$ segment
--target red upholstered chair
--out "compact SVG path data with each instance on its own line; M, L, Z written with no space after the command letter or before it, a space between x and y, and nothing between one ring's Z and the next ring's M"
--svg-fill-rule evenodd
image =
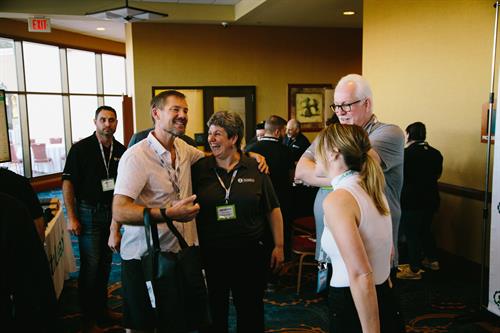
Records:
M35 164L38 163L52 163L52 159L47 156L46 148L46 144L44 143L40 143L42 144L31 144L31 146L33 154L33 160Z
M18 158L18 156L14 145L12 144L10 144L10 149L11 159L10 163L14 164L16 166L16 170L18 174L20 171L20 167L21 167L23 162L22 159Z
M298 295L300 293L302 274L303 269L303 265L314 266L318 265L314 259L316 243L314 238L306 235L300 235L298 236L293 236L292 241L292 252L299 256L298 261L297 291L296 291ZM313 261L311 262L305 262L305 257L312 257Z
M52 144L61 144L62 142L62 138L58 137L59 138L49 138L49 143Z
M304 217L296 218L292 223L292 227L295 235L296 234L302 234L311 236L315 237L316 233L315 226L315 220L313 216L308 216Z

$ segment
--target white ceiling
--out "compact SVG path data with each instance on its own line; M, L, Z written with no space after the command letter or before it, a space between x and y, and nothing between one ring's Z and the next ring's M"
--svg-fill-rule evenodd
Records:
M156 22L173 23L206 24L219 24L226 22L231 25L288 26L305 27L338 27L361 28L362 24L362 0L146 0L128 1L129 6L169 14L166 18L155 20ZM107 20L99 20L85 16L85 13L125 6L125 0L87 0L83 1L57 0L0 0L0 17L24 20L32 16L43 16L50 17L52 27L56 28L121 42L125 41L125 23ZM344 10L354 10L357 14L353 16L342 16ZM106 31L96 31L97 27L104 27Z

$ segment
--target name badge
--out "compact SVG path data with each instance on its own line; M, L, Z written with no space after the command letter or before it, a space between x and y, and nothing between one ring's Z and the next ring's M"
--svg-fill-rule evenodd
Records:
M236 219L236 209L234 204L230 205L226 205L216 206L216 210L217 218L218 221L223 221Z
M101 180L102 188L103 192L114 190L115 186L114 180L113 178L109 178L107 179L103 179Z

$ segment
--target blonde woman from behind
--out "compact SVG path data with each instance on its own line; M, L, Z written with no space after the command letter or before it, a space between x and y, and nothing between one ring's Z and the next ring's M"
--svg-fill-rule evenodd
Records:
M392 244L392 225L387 200L384 194L384 175L379 165L371 155L370 141L366 133L360 126L333 124L319 134L317 173L329 175L333 190L323 201L325 228L321 241L322 248L330 258L333 266L333 274L330 282L329 299L330 332L401 332L399 316L389 281Z

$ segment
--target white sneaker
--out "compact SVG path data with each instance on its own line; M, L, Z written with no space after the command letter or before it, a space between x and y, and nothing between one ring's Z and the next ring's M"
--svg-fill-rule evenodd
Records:
M427 258L426 258L422 260L422 265L427 268L432 269L430 270L436 271L440 270L440 266L438 261L431 261Z

